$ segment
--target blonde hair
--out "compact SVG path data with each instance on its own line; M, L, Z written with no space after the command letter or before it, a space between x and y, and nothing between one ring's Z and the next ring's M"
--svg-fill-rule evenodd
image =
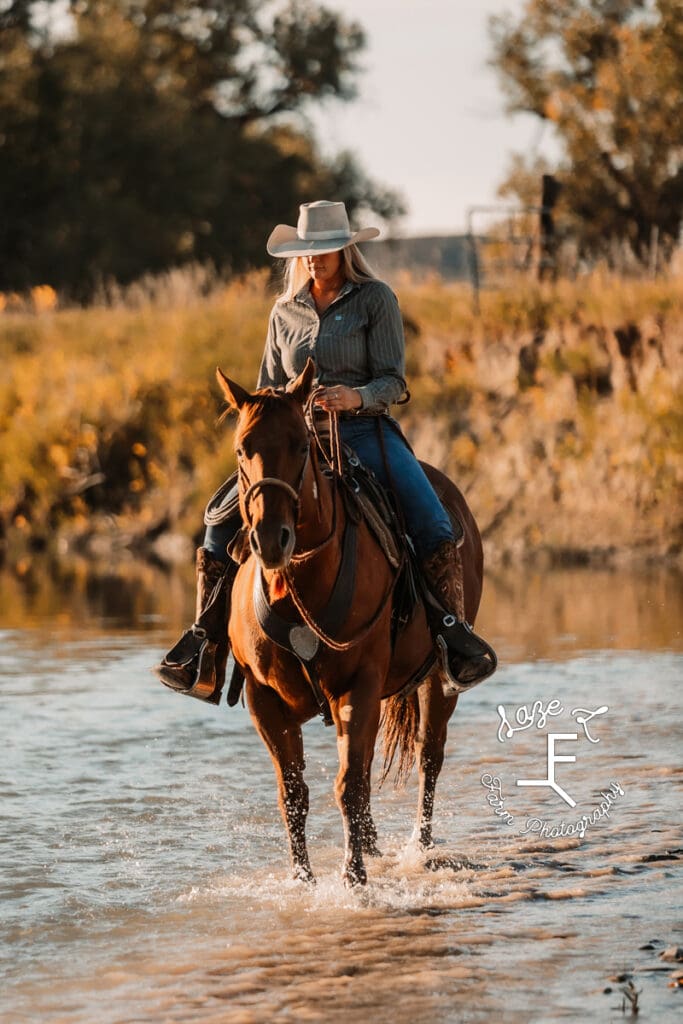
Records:
M342 268L346 279L354 283L362 283L379 279L356 244L352 244L341 250L342 260ZM283 277L283 291L277 296L277 301L291 301L310 279L305 257L292 257L287 259Z

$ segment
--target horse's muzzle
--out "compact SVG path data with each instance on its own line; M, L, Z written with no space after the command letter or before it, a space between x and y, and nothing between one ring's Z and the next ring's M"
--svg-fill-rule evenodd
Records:
M282 570L288 565L295 547L296 539L295 532L293 528L284 523L280 524L276 527L269 524L267 528L263 522L249 530L249 541L252 552L262 567L269 570Z

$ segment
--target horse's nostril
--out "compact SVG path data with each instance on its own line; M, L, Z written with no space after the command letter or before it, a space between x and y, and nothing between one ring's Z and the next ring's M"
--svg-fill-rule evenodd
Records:
M290 529L287 527L282 527L281 532L281 547L283 551L286 549L290 541L291 533Z

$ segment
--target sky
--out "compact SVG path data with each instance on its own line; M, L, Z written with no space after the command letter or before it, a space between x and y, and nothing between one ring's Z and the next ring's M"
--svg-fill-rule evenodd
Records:
M365 30L368 44L362 60L365 70L358 80L359 98L348 104L330 103L311 117L325 155L344 149L353 150L371 177L402 192L409 210L394 233L404 235L457 233L465 229L468 206L495 203L497 186L505 175L511 151L551 153L552 140L545 135L537 119L529 115L510 116L504 113L504 97L494 70L487 65L491 50L487 26L489 15L506 11L519 15L524 0L328 0L326 5L361 23Z

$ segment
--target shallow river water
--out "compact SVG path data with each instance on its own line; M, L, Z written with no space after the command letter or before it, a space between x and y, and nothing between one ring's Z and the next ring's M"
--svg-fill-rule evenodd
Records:
M499 673L461 700L451 721L447 757L437 792L435 850L422 854L409 844L416 804L416 779L399 792L387 785L373 797L383 857L370 861L368 887L349 892L339 880L343 833L332 790L336 764L335 735L316 720L304 728L311 807L307 837L317 886L292 882L269 759L244 708L210 707L165 691L148 672L190 610L191 582L145 571L102 577L77 569L55 578L25 567L21 577L0 575L0 686L2 691L0 952L3 978L0 1020L11 1022L215 1022L320 1021L427 1022L621 1021L632 1016L623 988L633 980L641 1022L681 1020L683 995L671 976L683 965L660 958L665 948L681 944L681 733L678 698L683 680L683 583L675 572L509 572L488 578L479 626L500 652ZM576 739L555 740L557 754L576 758L554 764L555 780L574 806L548 786L517 786L518 780L548 782L554 770L548 754L548 734L576 734ZM555 714L506 736L502 715L514 729L528 721L518 709L553 700Z

